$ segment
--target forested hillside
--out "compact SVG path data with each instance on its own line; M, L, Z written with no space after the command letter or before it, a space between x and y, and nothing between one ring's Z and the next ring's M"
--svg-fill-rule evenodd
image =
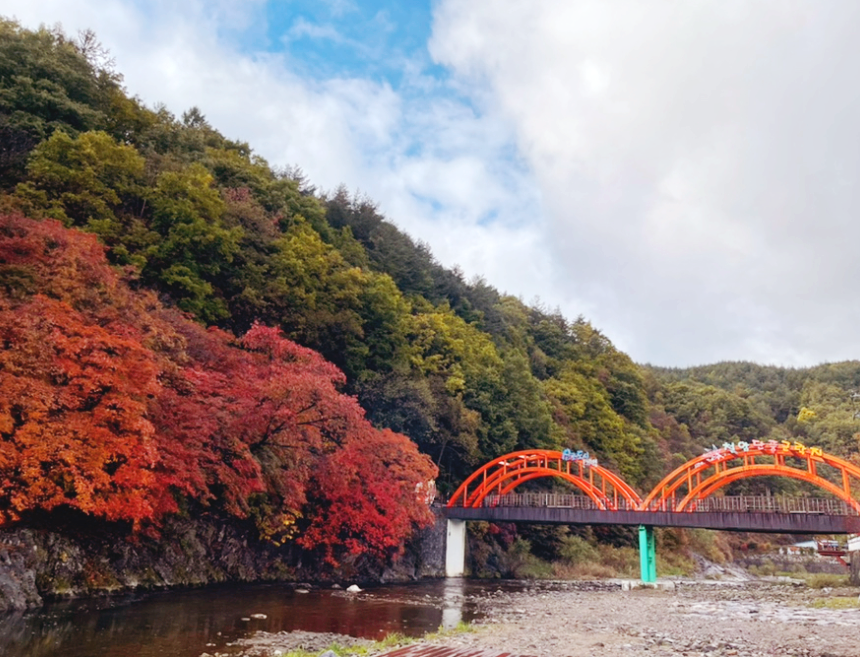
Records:
M849 363L796 371L731 363L687 370L639 367L584 318L572 319L501 293L482 280L466 281L384 217L372 201L342 190L320 192L296 169L273 168L247 144L227 139L205 120L204 109L190 108L179 116L129 96L93 34L72 38L57 30L28 31L5 19L0 27L0 324L4 347L0 370L0 525L26 521L28 513L67 507L95 516L156 529L160 516L200 506L254 519L261 534L276 542L295 541L334 563L343 552L386 554L428 516L425 503L409 492L435 478L442 495L450 493L476 465L509 451L534 447L584 449L644 491L673 467L713 444L742 438L795 437L856 459L858 426L850 392L860 387L860 363Z
M685 369L648 368L661 387L654 397L668 413L686 426L697 444L712 444L731 439L735 436L797 440L820 446L827 451L856 460L860 449L860 362L852 361L798 369L764 366L742 362L729 362Z

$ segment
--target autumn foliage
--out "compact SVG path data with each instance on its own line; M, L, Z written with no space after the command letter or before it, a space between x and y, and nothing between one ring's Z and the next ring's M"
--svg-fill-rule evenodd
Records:
M345 375L316 352L283 338L279 330L255 324L241 339L218 329L205 329L179 313L162 307L151 294L133 292L107 263L97 239L50 221L37 222L17 215L0 216L0 486L0 525L12 523L34 510L49 510L65 505L96 517L156 528L165 515L177 511L183 500L256 522L261 535L277 543L294 540L333 563L344 553L383 556L396 550L415 525L429 522L432 514L417 491L437 474L435 467L406 436L373 428L355 399L338 392Z
M5 348L0 353L0 434L3 440L0 455L0 510L7 520L12 520L32 508L51 509L63 503L112 520L127 519L136 522L153 516L149 491L153 489L156 457L153 426L147 418L147 404L157 391L155 358L138 342L94 325L64 302L37 295L21 304L0 303L0 333Z

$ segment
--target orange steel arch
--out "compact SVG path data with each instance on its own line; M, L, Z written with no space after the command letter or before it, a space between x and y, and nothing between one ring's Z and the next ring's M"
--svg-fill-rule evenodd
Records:
M755 440L750 443L737 443L713 450L684 464L668 475L653 489L641 504L641 510L692 511L699 500L704 499L732 481L759 476L783 476L805 481L823 489L849 504L860 513L860 502L852 496L851 478L857 479L860 483L860 468L847 461L823 452L820 448L810 448L800 443L770 441L764 442ZM821 476L816 469L821 463L838 471L840 482L835 483ZM789 458L804 461L804 467L796 467L785 462Z
M754 440L750 443L741 442L717 448L682 465L664 478L643 501L635 490L616 474L598 465L588 465L582 461L565 461L560 450L525 450L511 453L493 460L475 471L455 492L447 506L480 507L488 494L505 495L521 484L541 477L557 477L570 482L595 502L598 508L605 510L618 510L620 500L628 510L653 511L694 511L698 502L730 483L742 479L760 476L783 476L808 482L844 501L860 513L860 502L852 494L852 478L858 481L854 488L860 492L860 467L842 459L798 443ZM838 474L838 483L823 477L816 470L820 464L828 466ZM803 467L794 465L799 460ZM790 464L785 459L795 459Z
M618 509L620 499L626 501L627 508L638 509L642 500L634 489L616 474L598 465L587 465L582 461L564 461L562 452L553 450L525 450L511 453L495 459L477 470L456 490L447 506L480 507L488 494L505 495L524 482L543 477L558 477L570 482L581 490L594 501L600 509L611 510Z

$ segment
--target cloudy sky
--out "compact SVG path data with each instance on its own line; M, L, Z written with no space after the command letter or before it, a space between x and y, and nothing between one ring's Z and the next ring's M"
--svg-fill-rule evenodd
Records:
M480 274L499 289L591 321L637 361L676 366L740 359L794 366L860 357L860 38L860 4L851 0L694 1L638 0L112 0L2 0L0 11L29 27L60 22L68 33L91 27L114 56L128 90L150 104L163 103L177 115L195 104L225 136L246 141L273 164L300 166L317 187L329 191L342 184L371 196L390 220L431 247L442 264L460 266L468 277Z

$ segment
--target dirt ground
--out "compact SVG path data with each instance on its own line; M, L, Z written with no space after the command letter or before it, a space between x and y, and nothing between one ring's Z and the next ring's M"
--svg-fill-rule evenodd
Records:
M610 656L711 657L860 657L860 608L832 608L840 603L851 604L858 598L858 589L814 589L788 583L677 581L672 590L636 589L624 591L618 582L566 582L542 583L522 592L491 591L470 600L485 616L471 631L449 633L426 642L455 648L484 649L538 657L606 657ZM282 654L302 643L296 632L255 637L243 647L243 656ZM313 645L321 648L332 639L328 635ZM348 643L348 637L340 637L340 644Z

